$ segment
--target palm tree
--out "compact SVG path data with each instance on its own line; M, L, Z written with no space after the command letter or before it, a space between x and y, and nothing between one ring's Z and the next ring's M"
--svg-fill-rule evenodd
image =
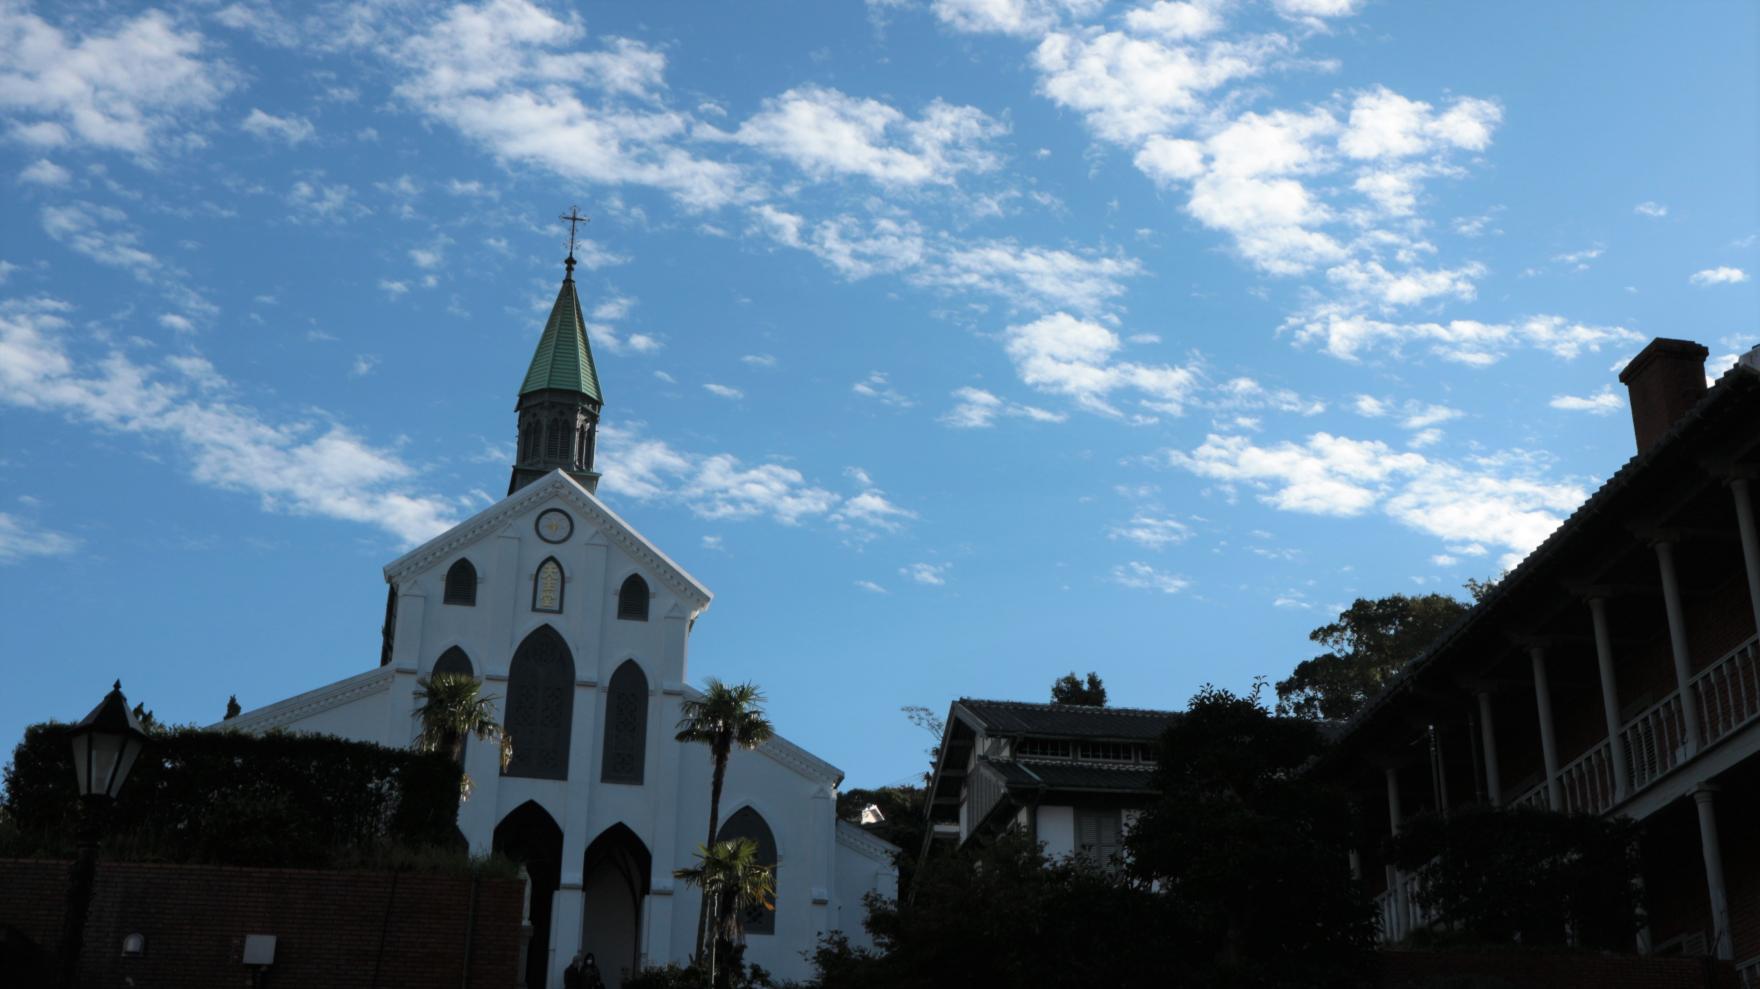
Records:
M680 742L700 742L709 745L713 767L708 832L704 847L714 847L719 823L719 806L723 790L727 763L734 745L750 750L774 736L774 728L761 709L765 697L753 683L728 686L715 678L708 678L702 697L683 702L676 738ZM700 914L697 941L700 951L704 941L706 906Z
M504 771L511 759L513 741L502 726L494 720L494 696L480 696L480 682L470 675L461 673L438 673L426 678L417 678L415 697L422 702L413 713L422 722L416 745L420 751L445 753L462 764L466 739L473 735L480 740L499 742L501 767ZM462 795L467 798L472 785L467 773L461 780Z
M772 868L758 861L758 846L751 838L739 838L699 847L696 853L700 864L693 868L675 870L674 876L689 885L700 887L710 915L709 930L711 938L709 969L711 985L716 981L717 949L724 943L730 946L744 942L744 916L756 909L774 910L774 873Z

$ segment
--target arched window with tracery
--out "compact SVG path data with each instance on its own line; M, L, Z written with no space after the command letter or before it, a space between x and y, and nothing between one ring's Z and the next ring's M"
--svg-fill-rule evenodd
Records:
M773 834L763 817L753 807L745 806L729 817L722 825L717 835L718 842L742 838L753 840L757 847L757 859L760 864L771 867L774 881L778 862L777 849ZM744 930L747 935L771 935L775 933L776 898L773 894L769 909L759 906L750 910L744 918Z
M614 673L608 686L603 744L602 782L641 785L644 780L649 683L635 660L626 660Z
M504 775L546 779L567 779L574 685L574 666L571 653L561 635L546 624L531 632L516 650L509 668L505 727L512 741L512 756Z
M649 616L650 591L647 582L638 574L631 574L621 585L618 597L617 618L625 620L647 621Z
M474 566L467 558L461 558L448 569L445 579L443 603L453 605L475 606L478 576Z
M533 582L532 611L551 613L560 613L563 609L565 576L561 566L555 557L550 557L540 564L534 574Z

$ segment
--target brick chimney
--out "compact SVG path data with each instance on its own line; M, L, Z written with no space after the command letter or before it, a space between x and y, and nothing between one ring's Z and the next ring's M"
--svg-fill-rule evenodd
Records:
M1688 340L1655 338L1619 374L1619 380L1627 386L1638 451L1643 453L1664 436L1681 415L1694 406L1707 390L1704 366L1709 351L1703 346Z

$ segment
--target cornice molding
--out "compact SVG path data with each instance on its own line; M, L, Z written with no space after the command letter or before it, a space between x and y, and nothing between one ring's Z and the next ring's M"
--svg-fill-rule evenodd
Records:
M893 864L893 855L902 850L898 847L874 836L848 821L837 820L836 835L838 844L864 855L889 865Z
M258 732L283 727L312 715L370 695L388 691L396 674L392 667L382 666L252 711L243 712L236 717L208 726L215 729Z

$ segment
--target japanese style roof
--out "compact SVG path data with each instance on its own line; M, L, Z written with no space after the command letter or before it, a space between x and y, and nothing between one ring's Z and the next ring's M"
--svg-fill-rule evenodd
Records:
M602 403L599 383L585 328L574 280L571 276L564 280L519 392L523 395L544 390L558 390L583 394L593 402Z
M1060 704L1046 704L962 698L953 705L956 717L963 712L988 734L1001 736L1028 735L1043 737L1109 739L1150 741L1158 738L1177 713L1169 711Z
M983 759L984 763L998 772L1006 783L1013 787L1042 788L1053 791L1105 791L1125 793L1153 793L1150 781L1154 767L1146 765L1113 765L1101 763L1034 761L1021 760L1006 762Z

